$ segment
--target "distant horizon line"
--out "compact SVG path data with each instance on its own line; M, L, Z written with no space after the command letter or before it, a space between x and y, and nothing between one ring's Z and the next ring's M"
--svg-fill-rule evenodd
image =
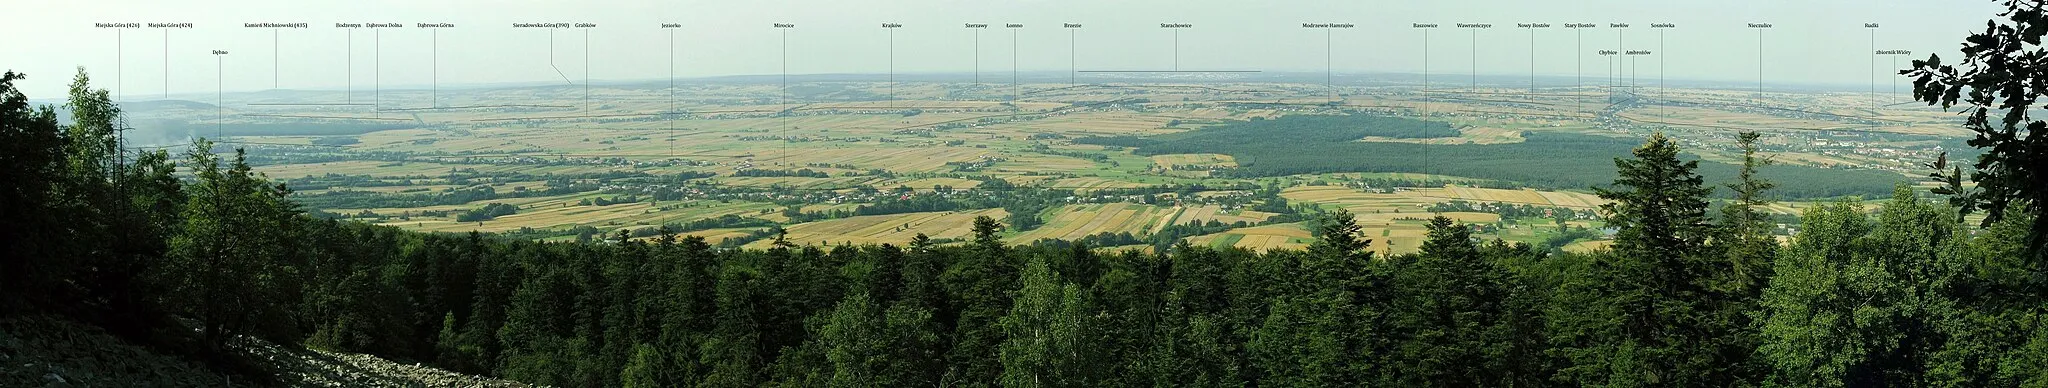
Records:
M1175 83L1223 83L1238 82L1319 85L1309 80L1270 80L1274 78L1368 77L1421 78L1422 72L1329 72L1292 70L1164 71L1040 70L1018 72L1021 84L1069 84L1064 78L1091 78L1099 82L1080 82L1084 84ZM536 80L473 83L385 85L381 90L399 92L423 92L437 89L461 91L552 86L580 86L584 84ZM1767 82L1762 83L1766 92L1866 92L1869 85L1832 82ZM962 82L955 80L931 80L931 78L974 78L975 72L897 72L895 83L1008 84L1007 80L989 80L989 75L1007 72L982 72L984 82ZM1718 90L1755 90L1755 81L1687 78L1665 78L1664 82L1675 87ZM889 73L805 73L785 75L793 80L797 78L844 77L877 79L807 80L803 82L888 83ZM1499 82L1504 79L1529 80L1530 74L1478 73L1482 86L1511 89L1528 87L1528 83ZM373 90L340 88L315 87L309 88L257 89L226 90L233 94L277 92L351 92L355 94L375 94ZM784 74L737 74L681 77L674 77L675 81L766 80L782 78ZM1431 89L1452 90L1456 87L1469 85L1473 73L1429 72L1447 80L1431 82ZM590 86L619 86L667 83L672 78L636 78L594 79L589 80ZM1582 87L1576 84L1563 84L1557 80L1577 80L1578 74L1539 74L1537 88ZM113 96L118 98L131 97L136 101L177 100L181 98L163 98L163 93L139 93ZM1585 87L1608 86L1589 81L1605 81L1608 77L1604 74L1587 74ZM1656 88L1656 78L1635 77L1636 87ZM172 97L211 96L219 92L171 92ZM1240 79L1172 79L1175 75L1194 76L1235 77ZM1398 85L1353 85L1339 87L1385 87ZM30 101L52 101L61 99L32 99ZM1105 78L1116 79L1110 82L1100 82ZM902 79L906 76L926 78ZM1891 94L1888 88L1881 93Z

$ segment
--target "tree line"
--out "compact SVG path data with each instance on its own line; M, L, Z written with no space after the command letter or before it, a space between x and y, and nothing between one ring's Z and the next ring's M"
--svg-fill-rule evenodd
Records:
M1216 153L1232 155L1238 167L1217 171L1222 176L1249 178L1344 172L1426 173L1511 182L1542 188L1582 188L1606 183L1616 172L1602 167L1610 158L1627 155L1634 144L1631 139L1583 134L1525 130L1522 142L1502 144L1431 144L1359 141L1365 137L1424 138L1458 135L1456 130L1441 122L1356 113L1344 115L1291 115L1270 119L1234 121L1184 132L1143 137L1125 136L1076 138L1074 143L1134 147L1137 155ZM1780 194L1798 198L1822 198L1852 195L1879 196L1889 192L1890 184L1900 179L1899 174L1878 170L1850 170L1786 165L1768 167L1768 172L1782 179ZM1703 162L1702 173L1717 180L1731 179L1738 168L1727 163Z

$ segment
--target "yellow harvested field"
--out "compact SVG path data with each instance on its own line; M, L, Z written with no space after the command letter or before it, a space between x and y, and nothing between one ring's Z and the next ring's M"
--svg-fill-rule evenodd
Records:
M651 214L656 208L647 202L604 206L579 206L522 208L520 213L480 222L456 222L451 218L442 219L439 223L423 221L415 217L413 229L440 232L465 232L469 231L498 232L516 230L523 227L542 229L583 224L610 224L616 226L627 226L637 224L617 221Z
M1370 193L1352 188L1337 186L1298 186L1284 189L1281 195L1291 201L1336 205L1356 214L1397 213L1420 213L1427 205L1445 200L1438 198L1428 198L1416 195L1411 191L1391 193Z
M1372 198L1371 194L1362 192L1356 189L1338 186L1298 186L1285 188L1281 194L1289 200L1319 202L1336 202L1347 199L1357 199Z
M572 204L586 198L596 197L598 195L579 194L551 197L541 197L507 198L474 202L454 205L440 205L405 208L343 208L326 210L338 213L352 214L366 210L379 214L389 216L410 216L424 212L437 211L466 211L494 202L518 206L522 209L563 206L565 203ZM411 227L407 225L395 225L393 226Z
M895 101L862 101L817 103L809 105L799 110L865 109L874 109L895 110L897 105L914 105L929 110L956 109L981 109L999 107L999 103L991 102L963 101L934 101L899 100Z
M917 179L886 187L877 187L881 189L893 189L899 186L909 187L920 192L927 192L932 190L936 186L942 185L958 189L966 189L978 186L982 183L981 181L957 178L939 177L931 178Z
M715 245L726 239L743 237L754 231L758 230L763 228L727 228L725 229L712 229L679 233L675 236L679 240L683 238L693 236L703 238L706 243ZM631 238L632 240L652 242L659 237L657 236Z
M1458 198L1468 198L1472 200L1491 202L1501 202L1523 204L1549 204L1548 200L1533 190L1515 190L1472 188L1451 186L1446 188L1456 193Z
M1236 167L1237 165L1232 156L1224 154L1171 154L1169 155L1157 155L1149 157L1153 163L1162 167L1185 166L1218 167Z
M1232 156L1220 154L1176 154L1174 155L1159 155L1150 157L1152 167L1160 170L1164 175L1184 177L1205 178L1211 175L1212 169L1219 168L1233 168L1237 166Z
M1580 241L1565 245L1562 249L1568 252L1579 253L1585 253L1607 249L1612 245L1613 240L1592 240L1588 241Z
M1234 214L1228 214L1218 205L1204 205L1187 208L1174 219L1173 224L1186 224L1190 222L1206 223L1213 220L1222 223L1228 224L1238 222L1254 223L1263 221L1274 214L1245 210L1239 210Z
M1290 249L1302 249L1308 245L1298 242L1291 238L1284 236L1260 234L1246 234L1233 245L1240 248L1259 250Z
M1065 189L1071 189L1079 191L1087 191L1097 189L1120 188L1134 188L1147 186L1140 183L1126 181L1087 177L1082 177L1078 178L1073 178L1061 179L1051 182L1050 186Z
M410 220L390 219L380 224L415 230L434 232L503 232L529 228L544 230L563 229L579 225L591 225L603 230L659 225L665 222L675 222L718 217L730 214L746 217L758 216L760 210L773 208L773 204L757 203L742 203L722 204L715 201L700 201L679 205L674 202L665 202L660 207L644 202L599 206L574 204L579 200L591 196L568 196L568 197L522 198L486 201L465 205L428 208L393 209L373 209L377 214L396 215L436 209L451 211L448 217L413 216ZM519 206L519 213L480 222L455 222L454 215L479 207L488 202L504 203Z
M1426 188L1409 190L1417 196L1440 201L1459 200L1470 202L1500 202L1504 203L1579 208L1593 208L1604 202L1595 195L1569 192L1552 192L1523 189L1516 190L1480 188L1448 185L1443 188Z
M1019 173L1053 171L1075 171L1096 169L1096 164L1088 160L1073 157L1033 153L1010 153L1002 156L1007 160L996 164L989 170L996 172Z
M1275 216L1280 215L1280 213L1275 213L1246 210L1239 210L1237 215L1246 218L1257 221L1264 221Z
M254 170L272 178L285 179L331 174L352 175L369 175L375 177L390 177L420 175L429 176L444 176L455 167L436 163L398 163L378 161L338 161L332 162L280 165L271 165L254 168Z
M1254 234L1263 235L1280 236L1292 238L1312 238L1312 233L1304 227L1298 224L1281 224L1279 225L1269 225L1235 229L1229 232L1249 235Z
M1581 209L1585 209L1596 208L1600 205L1607 202L1595 195L1582 193L1570 192L1540 191L1539 193L1554 206Z
M1091 136L1110 136L1131 135L1138 136L1177 132L1181 130L1163 128L1172 118L1136 113L1107 113L1105 114L1070 115L1055 116L1031 122L1028 127L1048 132L1059 133L1070 137Z
M738 238L743 237L760 228L733 228L729 229L714 229L689 232L680 234L679 237L684 236L695 236L704 238L707 243L716 244L729 238Z
M1353 212L1354 221L1361 225L1384 225L1393 224L1402 220L1417 221L1429 216L1429 213L1418 212L1400 213L1361 213Z
M1171 225L1177 222L1182 222L1177 220L1187 213L1189 209L1182 206L1172 206L1165 214L1159 222L1155 222L1146 232L1146 234L1156 234L1167 226Z
M1245 249L1261 251L1280 250L1295 250L1307 248L1311 233L1301 224L1278 224L1234 229L1220 233L1194 237L1189 239L1190 244L1217 247L1232 246Z
M786 152L769 149L758 152L754 163L759 166L772 166L776 163L783 165L773 168L792 168L812 163L850 164L863 169L884 169L896 172L939 172L951 170L945 163L950 162L972 162L994 155L990 150L967 147L878 147L871 144L858 147L820 149L816 147L807 147Z
M1106 232L1140 235L1148 233L1173 214L1171 208L1129 203L1112 203L1108 204L1091 204L1062 206L1053 211L1054 215L1046 220L1046 224L1034 230L1017 235L1012 240L1019 243L1047 239L1075 240L1085 236Z
M1362 229L1366 238L1372 239L1372 245L1367 249L1378 255L1387 256L1413 253L1418 251L1422 242L1426 240L1426 229L1420 225L1408 224L1404 225L1390 225L1382 227L1367 227Z
M986 216L999 219L1006 217L1007 213L1000 209L952 212L927 212L886 215L860 216L799 224L787 227L789 241L798 245L875 244L905 244L917 234L922 233L932 238L964 238L972 235L972 220L979 216ZM750 248L767 248L773 241L765 240L748 244Z
M1044 175L1005 175L1000 177L1014 185L1042 185L1048 182L1055 181L1057 177Z
M1091 250L1099 255L1118 255L1123 254L1127 251L1134 251L1141 255L1151 255L1154 251L1153 246L1140 244L1138 245L1128 245L1108 247L1096 247Z
M1824 205L1836 204L1831 201L1781 201L1767 204L1764 209L1771 212L1794 215L1802 215L1806 210ZM1864 212L1877 212L1883 208L1884 203L1865 200L1857 203ZM1979 219L1980 213L1970 215L1970 219Z

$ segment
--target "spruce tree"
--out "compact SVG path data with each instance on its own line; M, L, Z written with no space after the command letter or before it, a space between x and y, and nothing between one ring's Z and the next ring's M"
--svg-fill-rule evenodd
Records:
M1705 215L1708 205L1706 197L1712 190L1703 185L1703 179L1696 173L1698 161L1680 161L1680 151L1674 141L1658 132L1633 151L1633 158L1616 158L1617 176L1612 187L1594 189L1599 197L1611 202L1600 206L1607 217L1608 226L1618 229L1613 247L1614 251L1628 257L1642 259L1660 267L1683 268L1674 262L1683 260L1683 256L1697 252L1708 239L1710 230ZM1689 278L1690 273L1668 273L1659 276L1680 279Z
M1708 262L1709 273L1701 281L1708 297L1702 304L1705 326L1710 332L1710 345L1700 351L1710 353L1715 360L1713 364L1723 366L1716 372L1730 381L1758 381L1766 368L1753 357L1760 340L1754 317L1757 313L1758 298L1771 277L1772 263L1779 246L1766 207L1770 204L1769 193L1778 184L1761 176L1760 169L1773 164L1771 159L1760 155L1760 133L1749 131L1737 134L1737 144L1743 151L1736 180L1724 186L1734 194L1720 216L1720 232L1715 238L1713 250L1720 251L1721 259Z
M1726 385L1713 358L1701 356L1713 338L1701 306L1709 297L1699 280L1709 275L1705 246L1714 229L1706 220L1708 189L1696 172L1698 161L1680 161L1680 152L1674 141L1658 132L1633 151L1632 158L1616 158L1617 176L1612 187L1594 189L1601 198L1612 202L1602 205L1609 227L1617 229L1611 252L1598 255L1584 283L1566 283L1563 319L1550 335L1558 350L1573 365L1561 371L1560 379L1582 385Z
M1392 373L1403 386L1492 386L1510 384L1502 374L1513 366L1503 363L1511 339L1503 320L1503 305L1509 295L1505 288L1506 274L1483 256L1471 239L1470 228L1438 215L1429 222L1427 239L1411 263L1400 269L1395 281L1403 299L1394 306L1395 336L1401 339Z
M1714 289L1742 299L1751 299L1762 289L1764 281L1770 277L1770 258L1774 256L1778 244L1773 234L1769 216L1763 208L1769 205L1768 191L1776 187L1776 183L1760 176L1759 169L1773 164L1773 160L1759 155L1759 134L1755 132L1744 132L1738 135L1738 144L1744 151L1736 181L1726 185L1733 194L1732 201L1722 209L1721 222L1723 233L1718 239L1728 255L1726 261L1716 268Z
M1004 336L998 322L1011 309L1011 293L1015 290L1018 279L1018 268L1010 254L1011 250L1003 246L998 235L1003 226L993 219L983 216L975 219L972 247L961 253L959 262L945 274L945 282L952 300L957 301L958 314L952 328L954 345L947 355L949 383L970 386L994 385L1002 371L1002 365L995 356Z

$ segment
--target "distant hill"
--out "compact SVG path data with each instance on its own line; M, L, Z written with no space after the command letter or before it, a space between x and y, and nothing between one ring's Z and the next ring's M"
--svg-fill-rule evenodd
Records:
M217 105L189 100L151 100L147 101L123 102L118 104L123 111L131 115L136 115L173 110L212 110L217 109ZM64 106L65 100L30 100L31 106L38 106L47 105L53 108L61 124L67 125L71 123L71 111Z

